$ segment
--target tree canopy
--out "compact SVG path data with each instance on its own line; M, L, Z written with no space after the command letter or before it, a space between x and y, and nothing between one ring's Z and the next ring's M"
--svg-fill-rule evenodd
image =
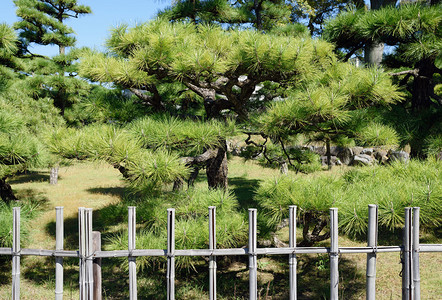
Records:
M430 6L419 4L408 4L397 7L389 7L367 12L359 10L353 10L342 13L334 19L329 20L325 29L325 35L326 39L337 44L338 48L348 50L346 59L374 39L393 47L393 52L384 63L398 70L391 75L401 77L400 85L405 85L412 95L411 99L412 107L419 110L435 104L442 105L442 99L434 91L435 84L439 81L434 76L441 73L442 56L442 9L441 5Z

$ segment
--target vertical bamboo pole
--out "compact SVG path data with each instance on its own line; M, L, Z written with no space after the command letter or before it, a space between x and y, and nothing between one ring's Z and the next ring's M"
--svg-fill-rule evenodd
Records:
M412 228L411 223L411 219L412 211L410 207L405 207L405 225L403 235L403 260L402 283L402 287L403 299L408 300L412 300L412 285L411 276L412 272L411 255L411 233Z
M209 259L209 300L216 300L216 268L217 270L216 257L214 256L210 256ZM209 209L209 249L212 250L216 249L216 206L210 206Z
M79 233L79 257L80 255L79 264L79 290L80 300L86 300L85 277L86 276L85 263L84 256L85 258L85 245L86 241L85 224L85 208L83 207L79 207L78 211Z
M94 258L93 261L93 279L94 287L93 300L102 300L102 280L101 265L102 259L100 258ZM93 231L93 251L101 251L101 233L98 231Z
M375 300L376 296L376 253L367 253L366 274L366 300ZM368 224L368 232L367 243L368 247L373 247L374 250L377 246L378 232L378 205L368 205L368 215L369 219Z
M20 207L13 207L13 235L12 254L13 252L12 261L12 300L16 300L20 299L20 250L21 252L20 243Z
M92 208L86 208L85 211L86 216L85 220L86 230L86 277L87 300L92 300L93 298L94 285L93 280L93 257L92 226Z
M330 300L338 300L339 275L338 266L339 253L338 252L338 208L330 208L330 235L331 239L330 256Z
M166 210L168 215L167 240L167 300L175 300L175 259L174 255L175 249L175 209L170 208Z
M56 250L63 250L64 245L64 228L63 211L63 207L56 207ZM56 270L55 295L55 300L63 300L63 257L55 257L56 266Z
M252 300L257 300L257 257L256 253L257 243L257 209L249 209L249 246L248 250L249 256L249 294L250 292L249 299Z
M137 285L136 262L136 258L131 255L132 251L136 249L136 207L132 206L128 206L128 245L129 255L128 259L129 263L129 292L131 300L137 300Z
M289 300L297 300L297 258L295 253L289 255L289 277L290 285ZM289 247L294 250L296 247L296 212L297 206L289 206Z
M413 252L412 251L413 265L413 273L414 293L414 300L420 300L420 281L419 258L419 250L420 246L419 237L419 228L420 208L415 206L413 209L413 216L412 220L413 226L413 230L412 234L413 240L412 246Z

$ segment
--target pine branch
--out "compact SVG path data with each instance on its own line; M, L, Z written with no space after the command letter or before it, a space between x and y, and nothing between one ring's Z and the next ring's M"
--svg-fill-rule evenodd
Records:
M389 73L390 76L396 76L405 75L409 74L414 76L414 77L418 76L419 69L415 69L411 70L408 70L395 73Z

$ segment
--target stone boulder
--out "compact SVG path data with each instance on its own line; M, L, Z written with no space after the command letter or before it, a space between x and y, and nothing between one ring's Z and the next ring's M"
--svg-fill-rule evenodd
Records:
M333 166L338 165L342 165L342 163L339 159L339 158L335 156L331 156L331 165ZM323 166L327 166L328 165L327 162L327 156L321 156L321 163Z
M371 155L369 156L373 155L374 151L373 148L365 148L360 152L360 154Z
M352 163L354 155L353 150L350 148L342 148L340 152L337 155L342 164L349 165Z
M354 155L352 165L355 166L369 166L373 164L374 160L372 156L364 154Z
M388 152L389 162L398 161L402 163L408 163L410 159L409 153L408 153L404 151L395 151L391 150Z
M358 155L362 153L360 152L362 152L364 148L362 147L356 146L351 148L353 152L354 155Z

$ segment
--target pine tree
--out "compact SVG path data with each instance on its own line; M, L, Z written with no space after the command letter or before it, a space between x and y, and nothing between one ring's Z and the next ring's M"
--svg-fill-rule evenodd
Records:
M74 50L66 54L66 48L75 46L74 30L65 24L65 20L69 18L76 18L91 12L90 8L86 6L77 4L77 0L15 0L14 2L17 7L17 15L21 20L13 25L19 31L20 49L23 56L29 58L26 71L33 76L29 76L29 85L39 97L49 97L53 99L54 105L60 109L62 115L64 115L65 109L88 94L89 86L86 82L76 78L76 70L75 61L78 58ZM59 49L59 55L51 59L31 52L30 48L33 44L46 45L56 45Z
M63 123L53 105L45 99L41 101L35 101L26 86L27 82L23 77L23 62L17 57L18 41L14 30L5 24L0 24L0 146L0 195L3 201L17 200L17 199L6 179L31 167L43 167L49 163L49 153L41 142L40 134L48 128L59 125Z
M434 105L442 105L442 99L434 91L435 84L438 82L436 74L442 74L440 62L442 53L441 49L442 31L442 5L430 6L418 4L402 5L397 8L391 7L368 12L358 11L351 11L343 13L327 24L325 36L330 41L336 43L339 48L348 49L347 58L372 41L376 40L396 48L390 58L391 66L399 69L391 75L401 77L400 85L405 85L412 79L411 84L408 88L412 95L412 107L416 110L421 110Z
M175 2L172 6L159 13L159 16L174 21L189 21L195 24L201 23L206 24L210 23L217 24L222 24L230 26L252 25L255 29L267 31L276 26L289 23L290 11L289 6L286 5L284 1L278 0L243 0L239 1L219 0L199 0L191 1L186 0Z

